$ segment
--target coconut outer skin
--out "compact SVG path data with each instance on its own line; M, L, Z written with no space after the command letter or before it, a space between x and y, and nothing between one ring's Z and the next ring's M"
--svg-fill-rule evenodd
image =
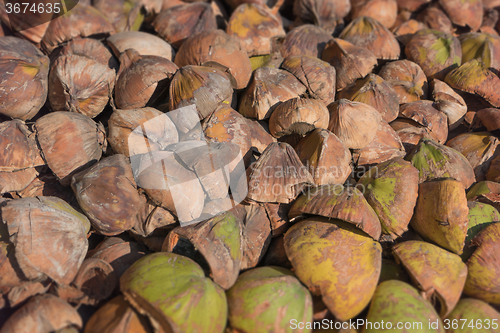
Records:
M494 305L500 305L500 257L499 252L500 246L498 240L500 233L500 223L497 222L488 226L477 235L472 241L472 245L477 247L467 263L469 274L464 289L464 294L484 301Z
M485 324L488 319L491 327L487 330L484 325L482 329L485 333L495 333L498 329L493 328L491 323L496 322L500 322L500 313L487 303L478 299L468 298L463 298L458 303L454 309L446 318L451 323L454 321L463 322L465 320L467 324L481 322ZM477 332L477 327L468 327L468 325L460 325L456 329L452 327L449 330L450 333L473 333Z
M9 36L0 38L0 80L2 88L0 91L0 114L14 118L24 120L28 120L32 118L37 114L44 104L47 98L48 88L49 58L41 53L36 47L29 42L16 37Z
M341 221L318 217L314 217L299 222L291 227L284 236L285 250L299 280L307 286L313 295L321 295L324 303L337 319L344 321L352 318L359 314L368 304L376 288L381 268L381 247L379 243L372 240L354 227Z
M414 34L405 48L405 53L408 59L414 62L420 66L429 80L434 78L443 80L447 73L451 71L455 67L460 66L462 55L460 42L456 37L436 30L424 29Z
M366 320L372 323L380 322L391 323L394 329L398 322L402 322L421 323L422 325L417 328L407 330L406 332L417 332L423 329L427 332L432 333L445 333L443 323L431 304L421 297L416 289L407 283L395 280L390 280L381 283L377 288L372 299ZM371 328L366 326L361 330L361 333L374 333L379 331L372 326ZM429 320L432 323L438 323L437 328L433 329L428 327Z
M159 252L145 256L134 263L120 278L120 288L126 298L136 310L152 319L153 326L160 327L167 332L178 332L221 333L225 329L227 318L227 303L224 291L208 278L206 278L201 267L189 258L173 253Z
M377 165L365 173L358 181L358 188L363 190L363 194L367 201L375 211L381 222L382 228L382 232L389 235L393 239L398 237L408 230L408 225L413 215L413 211L416 204L418 193L418 170L409 163L400 158L396 158Z
M267 332L271 331L286 332L290 331L290 322L294 319L300 322L309 322L313 320L313 305L310 293L289 270L279 267L267 267L256 268L241 274L233 287L227 291L229 314L229 326L234 330L238 330L242 332ZM261 312L262 307L267 309ZM270 299L269 295L274 295Z
M461 183L454 179L450 178L442 178L425 182L419 185L419 194L414 214L410 223L413 229L421 236L456 254L462 254L468 227L468 209L465 191Z
M467 276L467 267L458 255L452 253L439 247L423 241L407 241L398 244L392 248L397 261L402 263L411 276L413 280L417 282L418 287L421 291L421 295L429 301L436 297L439 302L441 307L440 315L444 318L454 309L460 298Z
M466 189L468 188L476 181L473 168L465 157L457 151L449 147L437 143L428 139L421 139L418 144L410 154L404 159L411 161L413 165L419 170L419 182L444 177L451 177L459 180Z

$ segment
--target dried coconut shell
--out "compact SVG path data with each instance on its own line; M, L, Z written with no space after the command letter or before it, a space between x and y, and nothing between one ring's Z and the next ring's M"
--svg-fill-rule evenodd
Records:
M476 59L472 59L464 64L448 73L445 78L445 82L453 88L470 93L479 95L493 106L496 107L500 107L500 92L493 88L500 86L500 79L497 75L487 68L485 64L480 60Z
M285 143L271 143L262 154L257 161L250 168L250 173L248 183L248 193L247 198L254 201L261 202L288 203L292 202L297 196L305 185L313 183L313 178L302 163L296 153L290 145Z
M48 81L49 59L30 43L19 38L9 37L0 37L0 68L2 87L0 91L0 114L10 117L25 120L33 118L39 111L46 101L48 88Z
M393 252L398 262L401 262L421 291L421 295L426 299L430 301L436 299L440 302L441 308L440 315L445 318L456 306L460 298L467 276L467 266L464 264L459 256L434 245L420 241L409 241L400 243L393 247Z
M86 235L89 229L88 219L76 211L61 199L53 197L38 197L12 200L1 208L2 220L6 223L14 250L15 257L24 276L31 280L47 276L62 285L68 285L75 277L87 251L88 245ZM34 247L38 251L33 251Z
M380 221L375 212L364 198L362 193L358 189L337 184L338 185L326 185L311 188L298 197L290 209L288 218L292 219L303 214L317 215L335 219L339 219L354 225L375 240L379 240L381 233L381 226Z
M360 102L373 106L381 115L383 120L387 122L394 120L398 116L399 110L399 99L397 94L390 84L381 77L375 74L369 74L364 78L356 80L356 82L344 88L339 94L339 99L348 99L352 101Z
M204 2L195 2L191 3L184 3L164 9L156 17L152 23L152 25L159 36L165 40L174 47L179 48L187 38L201 32L213 30L217 29L217 24L214 12L210 3Z
M269 118L274 110L274 107L280 102L284 102L292 98L298 97L306 92L306 87L292 74L284 70L267 67L262 67L255 70L251 80L241 99L240 105L238 110L243 116L260 120Z
M167 59L171 61L174 60L175 52L171 45L162 39L152 34L139 31L128 31L124 32L119 32L110 36L106 39L106 43L113 51L116 57L118 57L128 49L134 48L140 55L147 56L145 55L159 56Z
M379 127L373 140L364 148L353 152L352 156L358 167L366 168L376 164L384 162L397 157L404 157L406 154L404 147L399 137L399 136L389 124L382 120L380 121Z
M446 141L448 134L447 117L444 113L437 109L437 105L431 101L425 100L421 100L400 105L399 112L400 117L413 120L421 126L425 127L430 138L431 138L439 143L444 144Z
M9 318L2 327L2 332L25 332L40 333L79 329L83 326L82 319L76 309L62 299L50 294L36 295L27 303L13 314Z
M316 57L306 56L292 56L287 58L282 62L281 67L296 76L307 88L308 94L313 98L321 100L326 105L327 105L335 101L335 93L336 71L334 67Z
M67 13L52 20L49 25L41 41L41 46L48 54L63 43L79 37L106 36L113 34L115 31L113 26L99 10L89 5L80 4Z
M103 64L86 57L73 54L74 55L65 55L58 57L52 66L49 76L49 92L48 97L52 110L57 111L68 111L77 112L93 118L102 112L110 100L114 88L115 78L115 70L111 69L108 64Z
M210 30L201 32L191 36L185 41L179 49L175 58L175 62L179 67L183 67L187 65L196 65L200 66L209 61L218 63L228 68L228 72L233 76L236 82L235 89L243 89L248 85L252 72L251 64L248 56L245 50L242 46L238 38L229 35L221 30Z
M138 52L133 49L128 49L120 57L121 66L117 78L116 83L115 98L116 106L121 109L132 109L141 108L147 106L155 106L161 103L168 92L170 81L178 69L176 65L168 59L157 56L141 56Z
M347 148L356 149L361 149L367 146L374 138L377 132L381 117L380 113L374 108L367 104L359 102L352 102L346 99L341 99L327 106L330 113L330 122L328 129L336 135L344 144Z
M83 211L89 218L94 228L100 233L109 236L115 235L131 229L135 225L137 213L145 203L145 199L139 195L134 179L131 166L127 158L124 155L116 154L103 159L90 168L78 173L73 176L71 185L80 206Z
M339 184L343 184L351 173L351 153L337 137L330 131L323 129L315 129L300 141L295 148L297 154L301 161L308 169L311 174L316 185Z
M438 109L444 113L445 113L448 118L448 123L450 131L457 128L461 124L464 119L467 112L467 105L462 97L458 94L449 86L445 83L437 79L433 79L431 83L432 88L433 92L432 95Z
M227 33L238 38L249 56L266 55L272 53L272 38L278 36L285 36L285 31L282 25L281 19L273 15L266 7L251 3L247 3L241 5L234 10L229 19L226 30Z
M398 59L400 55L400 47L398 42L392 32L391 32L378 21L370 17L363 16L353 19L343 30L339 37L359 47L365 47L373 53L377 59L388 60Z
M459 1L455 0L439 0L439 3L442 7L452 22L457 25L462 26L466 26L470 27L473 31L477 31L481 26L482 21L483 17L483 6L482 1L470 0Z
M316 128L327 129L330 117L328 109L321 101L313 99L298 98L290 99L278 105L273 112L269 120L269 127L271 135L277 138L280 138L287 135L296 134L301 136L305 135Z
M190 105L195 104L200 120L204 119L217 109L218 106L224 103L231 104L233 92L230 79L219 69L203 66L184 66L178 70L174 76L170 85L170 94L169 107L170 111Z
M293 29L287 33L282 45L281 52L284 58L296 55L303 55L321 58L323 50L328 42L334 38L325 30L315 25L309 24L304 24Z
M65 187L69 185L72 175L82 169L98 161L101 157L106 148L107 142L105 138L105 132L102 124L98 124L88 117L78 113L60 111L62 112L52 112L38 119L35 124L36 139L42 151L43 157L47 164Z
M175 125L167 115L153 108L146 107L141 109L119 110L114 110L108 121L108 135L107 139L114 152L118 154L122 154L128 157L149 152L162 150L171 144L179 141L179 135Z
M336 38L333 40L328 42L326 45L321 59L331 64L336 70L336 89L341 90L349 84L354 82L357 78L362 78L369 74L377 63L377 59L371 51L364 47L360 47L352 44L345 40Z
M58 56L67 55L77 55L81 56L88 57L99 63L107 66L112 69L118 70L119 66L118 62L109 48L99 41L95 39L89 38L79 38L69 42L61 47L59 51L53 53L58 53Z
M380 71L379 74L385 81L393 87L398 97L400 104L411 102L418 100L427 98L428 85L426 76L420 67L415 63L408 60L395 60L397 61L390 62L384 65Z
M441 80L454 68L460 65L462 56L461 48L459 40L455 36L437 30L425 29L416 32L407 44L405 48L405 53L408 59L414 62L420 66L429 80L436 78Z

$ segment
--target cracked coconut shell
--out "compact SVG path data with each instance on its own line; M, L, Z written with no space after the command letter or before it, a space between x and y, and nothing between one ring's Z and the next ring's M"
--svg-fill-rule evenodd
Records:
M429 139L421 139L414 149L405 159L411 162L419 171L419 182L421 183L426 181L444 177L451 177L459 181L467 189L476 181L473 169L468 160L458 151L447 146L442 145Z
M453 88L469 93L478 95L483 98L493 106L496 107L500 107L500 92L494 88L500 86L500 78L495 73L488 69L482 61L478 59L472 59L459 67L449 72L443 80Z
M241 5L234 10L227 24L226 32L231 36L237 37L240 41L242 46L247 52L248 56L266 55L271 54L273 49L272 44L272 38L278 36L285 36L285 31L282 25L281 19L272 14L266 7L251 3L247 3Z
M486 33L469 33L465 34L462 34L458 37L461 43L462 51L462 62L465 63L470 60L475 59L481 59L486 67L500 70L500 36Z
M408 224L410 223L416 203L418 194L418 170L409 163L400 158L395 158L388 161L378 164L366 172L359 180L356 186L363 194L365 198L377 215L380 221L382 229L382 233L388 235L391 239L395 239L399 237L408 230Z
M315 24L326 30L330 34L334 32L337 24L342 23L342 19L346 17L351 10L351 2L347 0L297 0L293 2L293 11L294 15L304 22Z
M441 178L422 182L419 186L419 193L414 214L410 223L413 229L422 237L456 254L461 254L463 249L468 227L468 211L467 200L464 187L460 182L452 178Z
M24 189L34 180L38 173L35 167L44 165L45 163L42 159L33 134L25 123L20 120L13 120L0 123L0 149L3 153L0 156L0 193L4 193L14 191L20 191Z
M220 70L215 68L203 66L184 66L178 70L174 76L170 85L169 99L169 107L170 111L194 104L198 112L199 119L203 120L216 110L221 104L231 104L233 96L233 90L230 79Z
M102 64L88 57L74 55L65 55L58 57L52 66L49 76L48 98L53 111L68 111L80 113L89 117L94 118L102 112L112 97L115 81L115 70L109 68L108 64Z
M115 153L124 155L128 157L153 151L158 151L162 150L171 144L179 142L179 136L176 127L168 115L153 108L144 108L140 109L120 110L114 110L108 121L108 135L107 140Z
M124 155L116 154L103 159L88 169L74 175L72 181L71 185L81 209L89 218L94 228L102 234L109 236L115 235L131 229L135 225L137 213L145 203L145 199L139 195L132 171L130 163Z
M292 264L296 275L300 281L308 287L313 296L320 296L331 313L339 320L346 321L356 316L369 304L377 285L381 270L382 250L380 244L367 236L353 226L338 220L319 217L304 220L293 225L284 236L284 242L286 253Z
M310 97L320 100L326 105L327 105L335 101L335 90L336 72L334 67L316 57L306 56L302 56L291 56L287 58L282 62L281 67L294 75L307 87L307 91Z
M483 6L482 1L476 0L439 0L439 3L453 23L459 26L466 26L470 27L473 31L477 31L481 26L483 18Z
M420 66L429 80L434 78L442 80L452 69L460 65L462 56L460 42L455 36L437 30L426 29L416 32L407 44L405 48L405 54L409 60L414 62Z
M405 59L406 60L398 60L391 62L389 62L383 66L379 73L380 77L384 79L393 88L397 95L399 100L399 104L402 104L419 100L423 100L427 99L428 83L425 75L420 66L415 63Z
M430 302L437 300L440 304L440 315L444 318L454 309L460 298L467 276L467 266L462 262L461 258L457 255L432 244L420 241L407 241L398 244L393 247L393 253L399 263L400 261L410 275L413 280L421 291L421 295Z
M303 55L321 58L323 50L328 42L334 38L325 30L315 25L309 24L304 24L293 29L287 33L282 45L281 52L284 58L296 55Z
M339 37L359 47L365 47L373 53L377 59L386 60L391 60L398 59L400 55L400 46L393 33L389 31L386 27L376 20L370 17L363 16L352 20L343 30Z
M351 0L352 9L351 12L351 18L354 19L365 16L366 17L370 17L383 24L386 28L390 29L394 25L396 21L398 10L398 5L396 0Z
M34 125L37 141L42 151L42 156L51 170L55 174L62 185L69 186L73 174L93 164L99 160L106 149L107 144L104 127L101 123L97 124L93 120L86 116L78 113L61 111L50 113L38 119Z
M346 99L341 99L327 106L330 113L330 121L328 129L336 135L344 144L347 148L354 149L361 149L367 146L374 138L377 132L381 119L381 115L376 109L369 105L364 103L350 101Z
M494 305L500 305L500 244L498 240L500 233L500 223L495 223L490 225L480 232L472 241L472 246L477 247L473 254L467 262L467 266L469 271L464 289L464 294L471 297L482 300Z
M191 221L200 217L204 206L205 194L202 186L196 175L196 173L188 169L176 159L174 153L170 151L159 151L150 156L147 154L142 155L135 173L136 182L139 187L143 188L148 197L156 204L165 208L178 217L180 221L186 222ZM182 184L182 196L179 192L179 185ZM177 189L173 194L171 188ZM176 196L174 201L172 194Z
M83 326L82 318L75 308L62 299L50 294L36 295L24 305L11 315L2 327L1 332L29 332L34 333L57 332L78 332Z
M195 2L191 3L185 3L162 10L151 23L158 35L174 47L179 48L187 38L196 34L203 32L217 29L217 24L215 15L211 5L206 2Z
M296 153L290 145L286 143L271 143L261 155L257 161L250 168L250 173L248 183L248 199L259 202L290 203L298 196L306 184L313 184L313 178L307 169L302 163Z
M124 32L121 32L114 34L106 39L106 43L113 51L113 52L117 58L128 49L134 48L141 56L151 55L162 57L171 60L175 57L175 52L171 45L162 39L152 34L138 31L128 31Z
M396 157L404 157L406 154L403 144L400 139L398 133L385 121L381 120L376 134L374 138L364 149L354 150L352 156L357 166L366 169L376 164L381 163Z
M182 251L183 243L189 241L192 245L203 257L208 264L210 271L210 276L222 289L227 290L233 286L239 275L244 243L242 233L244 227L239 219L235 215L230 212L226 212L199 224L176 228L169 233L162 246L162 251L172 252L182 254L188 256L188 251Z
M369 74L377 63L377 59L371 51L364 47L359 47L341 39L335 38L335 39L327 43L322 55L322 60L326 61L332 65L336 70L336 89L340 90L352 83L358 78L362 78Z
M191 259L177 254L166 252L159 252L145 256L134 263L120 278L120 288L126 299L140 313L147 316L152 321L153 326L166 332L221 333L226 325L228 308L224 291L210 279L206 277L201 267Z
M291 271L280 267L259 267L241 274L233 287L227 291L228 312L228 324L232 330L242 332L267 332L274 331L278 332L285 331L290 327L289 325L294 319L300 322L311 322L313 318L313 301L310 293L300 282ZM260 310L265 307L265 311Z
M262 67L257 69L253 73L252 78L247 88L241 98L241 100L238 111L244 116L250 118L254 118L258 120L269 118L274 110L276 105L281 102L284 102L290 99L298 97L306 92L306 87L292 74L284 70L268 67Z
M326 129L315 129L300 141L295 148L298 156L301 161L308 169L316 185L339 184L343 184L351 173L351 153L335 135Z
M405 103L399 107L399 116L402 118L411 119L426 130L426 134L432 139L443 145L446 141L448 134L447 117L444 113L437 109L437 105L431 101L425 100L421 100L419 101Z
M10 117L24 120L28 120L34 117L39 111L46 101L48 89L48 79L49 61L48 57L42 54L37 48L27 41L14 37L0 37L0 114Z
M48 277L62 285L68 285L74 280L87 252L88 244L86 235L90 228L88 219L59 198L41 196L43 197L17 199L8 201L1 209L2 218L7 227L15 258L24 277L30 280L41 279Z
M273 112L269 120L269 128L271 135L277 138L280 138L284 136L296 134L302 137L316 128L326 129L328 127L330 115L328 110L324 103L318 100L297 97L297 98L290 99L278 105Z
M50 53L59 46L73 39L80 37L106 37L116 32L113 26L104 15L97 9L89 5L79 4L67 13L50 21L50 23L42 39L41 44L42 49Z
M374 333L378 331L374 323L383 321L387 326L396 327L399 322L409 322L415 325L414 323L421 323L427 326L429 322L438 324L436 329L429 329L425 326L421 326L430 333L445 333L444 325L432 304L423 298L414 287L407 283L396 280L389 280L378 285L371 301L366 320L372 323L371 327L366 326L362 328L361 333ZM408 321L410 317L412 321Z
M463 98L453 90L450 86L443 82L436 79L432 79L431 86L433 91L432 95L438 109L444 113L445 113L448 118L449 131L456 129L462 122L465 118L467 111L467 105Z
M447 142L446 145L458 151L466 157L474 170L475 176L477 181L485 180L485 177L497 149L499 142L497 138L488 132L475 132L471 133L466 133L460 134Z
M243 89L248 85L252 72L251 64L248 56L245 50L242 46L238 38L229 35L223 31L218 29L216 30L204 31L190 37L182 44L177 53L175 59L175 64L181 67L188 65L196 65L201 66L207 62L216 62L226 67L228 71L234 78L236 82L235 89Z
M375 74L368 74L365 78L359 79L357 81L346 87L339 93L339 99L348 99L352 101L361 102L370 105L380 113L383 121L390 122L398 117L399 109L399 99L396 92L389 83L379 76Z
M354 225L375 240L379 240L381 233L381 225L376 213L371 207L365 199L362 192L356 188L337 184L335 185L327 185L312 187L301 194L293 204L288 215L290 219L297 217L304 214L316 215L341 220Z
M165 58L157 56L141 56L138 52L133 49L128 49L120 57L121 66L117 76L115 94L115 102L118 109L135 109L150 106L154 107L161 103L165 99L168 92L170 81L178 69L176 65L169 60Z
M144 13L141 9L142 5L140 2L136 2L132 0L92 0L92 6L93 6L103 13L112 24L116 32L130 31L130 30L134 31L139 30L144 19Z

